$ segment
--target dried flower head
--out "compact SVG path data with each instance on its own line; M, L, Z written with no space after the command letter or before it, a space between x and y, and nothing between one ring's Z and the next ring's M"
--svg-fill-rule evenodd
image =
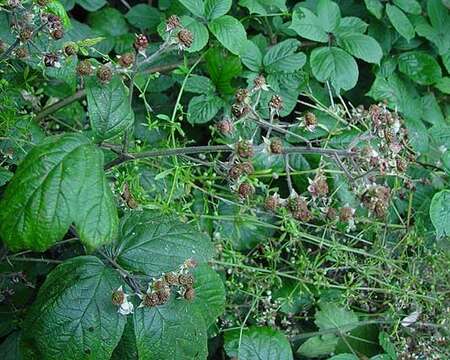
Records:
M376 185L370 188L363 194L361 198L362 202L367 209L373 214L377 217L382 217L385 215L388 208L390 196L390 191L388 187Z
M118 59L119 65L124 68L128 68L129 67L134 63L135 59L135 54L130 52L119 56Z
M339 218L340 221L349 223L350 222L354 220L354 217L355 209L352 208L348 206L345 206L340 209Z
M19 59L23 59L27 58L29 54L28 53L27 49L23 47L19 47L15 52L15 56Z
M158 305L164 304L168 302L170 298L171 294L171 291L169 287L164 287L166 288L161 289L156 292L157 295L159 300Z
M190 258L186 260L185 261L183 264L183 268L190 269L196 268L198 264L199 263L195 260L196 259Z
M240 140L236 145L236 154L241 158L249 158L253 156L254 154L253 146L251 142L247 140Z
M308 178L309 184L309 185L307 189L310 194L314 198L322 197L327 195L329 191L329 189L326 177L322 174L321 173L317 173L314 179L312 180Z
M239 163L234 165L230 168L229 173L228 173L231 179L235 180L239 178L240 176L245 175L249 175L253 173L254 169L253 165L249 162L245 162L243 163Z
M250 107L245 103L235 103L234 105L233 103L231 110L234 116L238 119L242 118L250 112Z
M187 30L189 29L182 29L177 33L178 42L180 50L183 50L187 48L190 48L192 45L194 37L191 31Z
M120 287L112 293L112 303L117 306L120 306L125 300L125 294L123 290L122 286Z
M22 28L19 34L19 37L22 42L26 42L32 38L33 34L33 30L31 27L27 26L23 28Z
M178 274L174 272L169 272L164 275L164 278L167 284L171 286L180 284L179 283L178 276Z
M118 289L113 292L112 297L112 303L117 306L119 307L118 312L122 315L127 315L133 313L134 309L134 305L129 301L128 300L129 295L124 292L122 287L121 285Z
M139 307L154 307L160 304L160 300L159 295L155 292L147 292L147 293L143 295L141 305L140 303Z
M170 32L181 26L181 23L179 17L176 15L171 15L166 22L166 32Z

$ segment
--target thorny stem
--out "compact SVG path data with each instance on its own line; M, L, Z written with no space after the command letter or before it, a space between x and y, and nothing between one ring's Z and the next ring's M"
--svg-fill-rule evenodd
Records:
M177 148L165 149L136 153L121 154L119 157L105 165L105 170L129 161L146 158L150 158L183 155L204 153L233 152L234 148L228 145L213 145L211 146L197 146ZM331 149L326 149L310 147L303 147L300 146L296 147L291 147L283 150L283 154L292 154L296 153L309 154L318 154L328 156L356 156L356 154L347 150Z

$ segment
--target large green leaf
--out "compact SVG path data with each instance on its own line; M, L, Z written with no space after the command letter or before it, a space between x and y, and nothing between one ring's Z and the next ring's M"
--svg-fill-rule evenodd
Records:
M422 10L420 4L417 0L395 0L392 2L405 12L416 15L420 15Z
M327 334L325 335L312 337L307 340L301 345L297 351L297 353L303 356L312 358L319 357L332 353L334 351L339 339L338 337L332 334Z
M6 169L2 167L0 167L0 187L4 185L13 177L13 173Z
M123 14L115 8L106 7L96 12L88 14L88 22L90 26L94 29L99 31L103 34L113 36L117 36L122 35L127 33L129 29L127 23Z
M430 85L435 83L441 78L442 74L441 68L435 59L430 55L426 53L418 51L412 51L410 52L406 52L401 54L398 59L399 61L399 70L416 82L422 85Z
M208 19L211 20L215 19L224 15L227 14L230 9L232 4L232 0L206 0L205 3L205 14Z
M242 24L235 18L228 15L226 15L215 19L208 23L208 26L211 32L223 46L233 54L238 55L247 38L245 30Z
M52 136L32 149L20 165L8 186L0 203L0 236L11 250L29 249L43 252L64 236L73 221L76 225L81 241L91 248L110 242L115 236L118 220L114 200L103 171L103 153L80 134L68 134L61 136Z
M121 235L115 247L114 252L118 263L128 270L141 272L151 276L157 277L166 272L175 270L189 258L193 258L199 263L204 263L212 257L213 251L210 239L207 235L198 231L193 225L184 223L174 216L165 215L155 211L141 211L131 213L124 217L121 223Z
M40 289L36 300L28 313L24 328L24 337L35 346L40 359L99 359L110 359L113 350L118 344L126 322L126 317L117 312L117 307L111 303L111 293L121 285L120 275L116 271L105 266L98 258L91 256L84 256L71 259L58 266L48 275L46 280Z
M351 17L345 17L341 19L338 27L335 31L335 34L340 35L338 34L350 32L351 33L361 33L361 34L366 32L368 25L368 24L359 18L350 16Z
M312 50L310 62L313 75L321 82L329 81L338 92L342 89L347 90L351 89L356 85L358 78L358 67L353 57L348 54L343 50L336 47L322 47Z
M218 316L219 316L224 312L225 306L225 288L221 278L217 273L206 264L201 264L193 270L195 281L194 287L196 295L192 305L198 308L204 319L207 326L213 324Z
M300 52L296 52L300 45L300 42L294 39L288 39L275 45L268 50L263 59L264 69L269 73L278 72L282 72L291 73L296 71L300 69L306 62L306 55Z
M230 81L242 73L242 66L239 57L233 55L224 49L214 48L208 50L205 56L206 66L209 76L214 83L217 89L221 94L229 95L234 94L235 90Z
M267 15L268 13L277 11L281 11L283 12L287 10L286 4L286 0L239 0L239 5L247 8L251 14Z
M434 195L431 202L430 209L430 217L433 224L436 230L437 236L450 236L450 190L442 190Z
M130 24L140 29L149 29L155 31L158 25L161 21L161 13L154 7L150 6L147 4L139 4L132 7L126 14L126 18Z
M407 16L399 8L394 5L386 4L386 12L389 19L392 24L399 34L403 36L406 40L410 40L415 36L415 31L413 26Z
M263 57L259 48L254 42L250 40L246 40L243 45L241 49L240 55L242 63L248 68L253 71L258 72L261 70Z
M299 7L299 8L295 10L292 16L292 23L289 28L295 31L299 35L304 38L315 41L322 42L328 42L328 36L326 31L323 27L318 17L314 13L307 9Z
M191 306L185 299L175 299L173 296L169 302L163 305L151 308L145 307L136 309L134 316L134 323L136 339L136 345L140 360L202 360L207 358L207 329L201 313L198 308Z
M367 10L378 19L381 19L383 10L383 6L381 0L364 0Z
M375 39L369 36L358 33L352 32L345 32L338 35L337 39L340 46L349 53L354 56L367 62L372 63L379 64L383 54L381 47Z
M106 0L76 0L76 3L83 7L86 10L91 12L99 9L104 6L107 2Z
M120 134L128 128L134 123L134 113L131 108L129 100L129 92L119 76L114 76L108 84L101 84L96 78L89 78L86 82L86 86L89 115L91 126L96 136L102 139L107 139Z
M179 0L180 3L184 5L187 9L197 16L202 17L205 15L205 8L204 1L202 0Z
M335 329L339 329L343 331L350 331L358 326L358 318L356 314L352 311L350 311L333 303L321 303L320 306L320 310L317 311L315 315L315 323L319 328L320 330Z
M292 351L289 342L283 334L282 332L268 327L258 327L254 326L243 331L241 335L239 330L225 332L225 349L228 356L237 358L240 360L252 360L256 359L263 360L289 360L293 359Z
M317 4L317 13L319 21L322 27L325 31L330 33L334 32L339 25L341 17L339 6L334 2L330 0L319 0Z
M191 124L201 124L209 122L218 112L222 107L224 103L222 99L214 95L201 95L191 99L189 103L187 116L188 120Z
M199 51L205 47L208 42L209 36L208 29L200 22L188 16L182 16L181 21L182 25L187 29L192 32L193 36L193 41L190 47L185 50L188 52L195 52Z

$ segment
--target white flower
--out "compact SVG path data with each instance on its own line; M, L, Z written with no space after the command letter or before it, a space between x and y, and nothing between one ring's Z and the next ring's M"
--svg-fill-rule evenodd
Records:
M118 310L119 313L123 315L125 315L132 314L134 310L134 305L129 301L128 301L126 297L125 300L120 306ZM127 298L130 295L126 295Z

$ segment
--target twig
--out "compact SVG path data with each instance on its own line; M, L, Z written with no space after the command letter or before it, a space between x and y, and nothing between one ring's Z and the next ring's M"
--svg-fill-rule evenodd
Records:
M293 188L291 176L290 170L289 159L289 154L285 154L284 159L285 157L285 167L287 183L288 185L289 195L292 195L293 193Z

